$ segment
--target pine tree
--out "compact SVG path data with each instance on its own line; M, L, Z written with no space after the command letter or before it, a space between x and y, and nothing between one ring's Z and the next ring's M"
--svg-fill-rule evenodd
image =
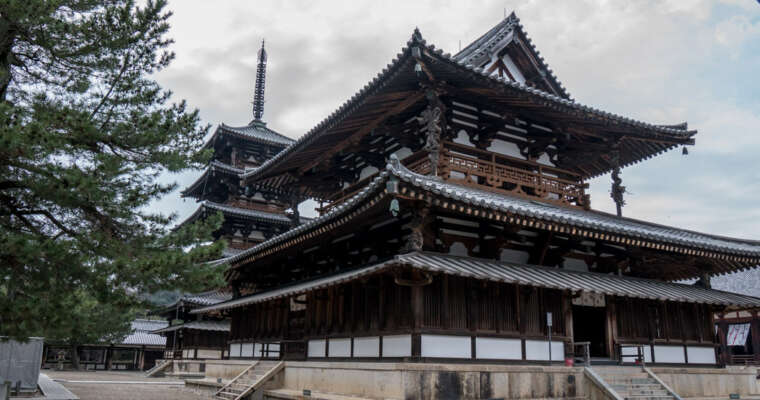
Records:
M203 263L220 255L224 243L210 243L210 233L221 224L221 215L171 232L167 229L177 216L159 214L149 207L150 203L176 189L176 183L162 184L159 175L203 166L211 154L199 151L209 126L201 126L197 110L188 110L184 102L172 103L170 92L161 88L151 75L167 67L175 55L167 49L173 41L167 37L169 16L164 0L147 1L142 7L129 0L3 0L0 4L0 282L0 335L20 337L41 335L65 340L74 345L124 332L130 311L141 305L139 294L164 289L197 290L220 284L220 269Z

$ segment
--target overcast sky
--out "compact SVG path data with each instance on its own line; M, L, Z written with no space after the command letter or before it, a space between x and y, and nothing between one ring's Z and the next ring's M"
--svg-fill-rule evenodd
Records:
M678 149L623 170L622 178L629 191L625 216L716 234L760 239L760 78L760 5L756 0L710 1L693 0L639 1L484 1L475 6L469 1L362 1L328 2L174 0L169 3L176 61L156 76L161 84L199 110L205 123L243 125L250 122L257 49L265 37L269 56L264 119L269 127L296 140L366 84L393 59L418 26L426 40L452 54L472 41L514 10L543 57L577 102L648 122L666 124L685 122L700 132L686 157ZM610 177L606 175L591 182L592 208L615 212L609 195ZM178 212L181 220L198 207L193 199L181 199L177 192L154 205L164 213ZM191 171L171 177L184 187L191 183L201 172Z

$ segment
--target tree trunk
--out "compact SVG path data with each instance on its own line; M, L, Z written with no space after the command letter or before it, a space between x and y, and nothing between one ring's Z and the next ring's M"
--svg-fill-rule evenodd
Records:
M79 358L78 349L78 345L74 344L72 345L71 346L71 356L72 368L76 370L80 370Z

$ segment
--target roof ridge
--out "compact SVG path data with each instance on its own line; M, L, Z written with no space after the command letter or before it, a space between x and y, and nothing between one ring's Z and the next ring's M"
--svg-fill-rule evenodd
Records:
M637 128L649 129L658 133L678 135L685 140L696 134L696 130L689 131L671 128L666 125L657 125L625 117L576 102L572 99L566 98L504 78L492 77L481 68L467 64L429 43L415 30L415 32L398 54L387 66L350 98L342 103L339 107L291 144L263 163L256 170L247 170L241 175L241 179L248 179L264 172L301 147L306 145L332 124L343 114L357 107L359 102L372 91L377 89L382 80L402 66L402 61L410 59L411 47L417 44L422 45L432 57L450 64L456 67L465 69L482 78L499 83L504 87L540 97L534 100L544 102L548 100L558 105L585 112L595 114L597 118L606 118Z

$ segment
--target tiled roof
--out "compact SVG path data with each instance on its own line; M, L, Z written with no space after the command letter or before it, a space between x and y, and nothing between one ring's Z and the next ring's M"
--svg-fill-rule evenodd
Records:
M154 334L169 332L182 329L195 330L215 331L230 332L230 320L225 320L223 321L193 321L169 326L152 332Z
M681 140L688 140L698 132L684 129L684 125L664 125L652 124L625 117L575 102L511 80L507 78L491 76L488 72L479 67L475 67L427 43L416 30L407 45L380 73L326 118L293 143L265 162L257 169L244 172L241 176L244 179L255 179L265 174L282 162L291 154L300 151L314 141L324 132L333 127L361 106L369 97L378 92L387 84L386 80L393 75L412 57L411 47L421 46L433 60L449 66L461 72L468 73L495 86L522 96L529 102L555 111L573 115L580 115L584 118L606 123L645 130L641 134L655 137L665 136ZM673 146L669 145L648 156L650 157ZM623 163L621 168L639 161L640 160ZM605 170L593 175L594 176L607 172Z
M278 133L266 127L266 124L259 121L252 121L251 123L245 126L237 127L229 126L225 124L221 124L218 129L222 132L231 133L241 137L250 138L263 143L287 146L294 142L294 140Z
M629 218L624 218L593 210L589 211L576 208L565 207L519 197L496 193L446 182L427 176L417 174L400 165L390 168L393 174L408 183L442 196L476 206L569 225L623 235L629 237L647 239L691 247L751 256L760 256L760 241L736 239L701 233Z
M419 188L450 199L493 210L587 229L615 234L636 239L646 239L704 250L709 250L750 257L760 257L760 241L742 240L695 232L629 218L623 218L600 212L560 206L515 196L487 191L446 182L439 178L417 174L408 170L392 155L392 162L371 182L353 197L329 212L310 221L224 260L229 263L236 263L271 247L318 227L329 223L342 217L356 205L384 188L385 181L392 176Z
M754 269L742 271L722 276L715 277L711 279L711 287L716 289L756 297L760 297L760 268L754 268Z
M471 61L482 56L493 52L503 39L516 29L520 31L527 41L530 49L536 56L536 60L539 64L539 69L547 74L547 77L559 91L563 98L570 99L570 95L545 62L523 28L519 19L513 11L508 17L504 19L490 30L460 51L451 58L457 61L472 65Z
M224 249L222 253L223 257L229 257L240 253L241 252L245 250L243 249L234 248L230 247L228 247Z
M195 190L201 187L208 178L210 172L221 172L232 176L239 177L245 172L245 170L221 162L214 159L209 165L209 166L198 179L197 179L180 193L183 197L187 197Z
M180 301L200 305L206 305L215 304L224 301L228 300L233 296L229 291L215 290L211 291L203 292L203 293L183 295L180 299Z
M296 295L354 280L372 274L401 265L432 272L528 286L567 290L574 292L587 292L618 296L648 299L709 304L740 307L760 307L760 299L747 296L689 285L646 279L590 272L583 272L468 257L464 257L425 252L413 252L408 254L398 255L387 261L353 270L318 278L209 306L193 310L192 313L203 313L238 307Z
M279 224L286 225L291 223L291 219L282 214L266 212L258 210L244 208L240 208L208 201L203 201L195 212L182 222L180 225L186 224L200 217L204 212L208 210L213 212L220 211L226 216L233 216L248 219L274 223Z
M152 320L136 319L131 323L132 327L132 332L119 343L122 345L135 345L158 346L164 346L166 338L160 335L149 333L155 330L168 326L168 322L160 320Z

